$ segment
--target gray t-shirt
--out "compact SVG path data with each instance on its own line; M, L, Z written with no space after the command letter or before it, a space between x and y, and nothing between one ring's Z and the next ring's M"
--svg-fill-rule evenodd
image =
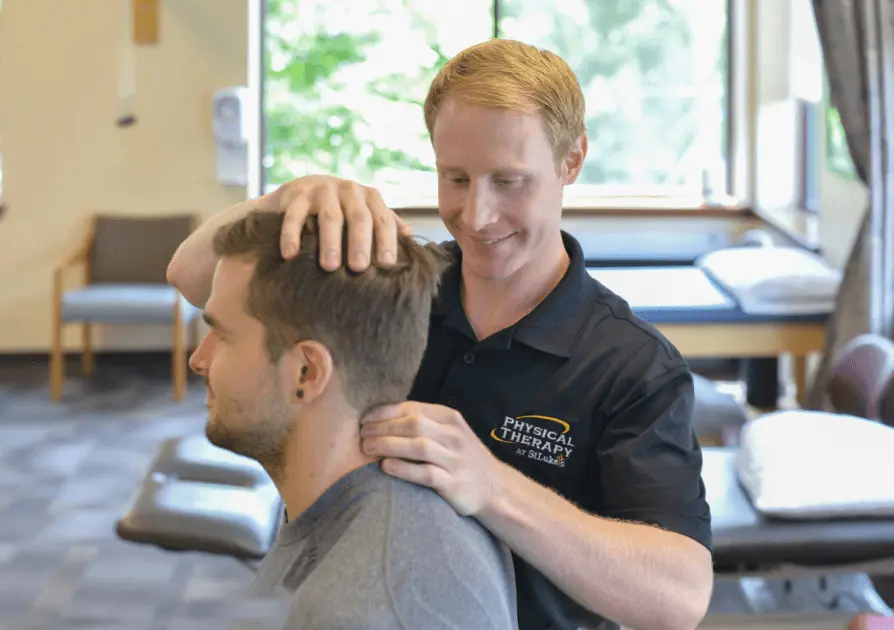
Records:
M396 479L382 472L377 462L355 470L340 479L297 519L283 524L274 544L258 570L253 592L264 596L285 590L293 596L286 629L291 630L422 630L517 630L515 583L510 552L475 520L461 516L434 491Z

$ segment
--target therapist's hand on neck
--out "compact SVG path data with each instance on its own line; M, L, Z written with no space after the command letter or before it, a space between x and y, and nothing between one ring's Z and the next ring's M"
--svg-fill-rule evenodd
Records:
M433 488L463 516L478 516L498 496L502 472L507 466L493 455L475 434L458 411L445 406L413 402L405 402L374 409L361 420L361 448L365 455L381 459L384 472L411 482Z
M386 206L378 190L353 181L325 175L311 175L291 181L263 198L261 209L285 212L281 241L281 250L284 258L290 259L297 255L301 232L308 216L318 216L319 234L320 265L330 272L341 267L345 254L342 249L345 232L347 233L347 253L348 267L357 273L368 268L371 263L381 267L389 267L396 262L398 235L413 233L399 216ZM376 261L371 260L375 242Z

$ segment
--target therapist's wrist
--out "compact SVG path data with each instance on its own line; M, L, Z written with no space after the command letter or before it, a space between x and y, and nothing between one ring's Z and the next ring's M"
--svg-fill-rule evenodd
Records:
M512 516L512 512L516 507L515 498L519 480L526 480L523 474L508 464L494 457L494 463L488 476L487 482L483 484L486 488L480 509L474 516L483 523L490 521L501 520Z

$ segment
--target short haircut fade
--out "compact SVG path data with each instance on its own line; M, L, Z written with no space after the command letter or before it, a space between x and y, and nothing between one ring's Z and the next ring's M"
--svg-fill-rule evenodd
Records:
M299 255L288 261L281 256L280 239L284 215L278 212L253 211L243 218L220 228L215 235L214 250L218 257L243 257L257 263L248 288L246 312L260 321L266 329L268 350L271 361L277 362L286 350L301 340L315 340L327 348L341 377L349 403L362 413L377 405L399 402L407 397L422 359L427 342L431 304L439 288L441 275L450 262L447 252L435 244L422 245L409 236L399 236L397 264L388 269L372 266L361 274L350 271L344 263L338 271L329 272L320 268L316 218L308 219L302 234Z

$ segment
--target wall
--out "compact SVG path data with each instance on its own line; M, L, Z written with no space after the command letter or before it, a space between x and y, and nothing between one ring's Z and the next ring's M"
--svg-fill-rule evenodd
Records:
M87 3L52 0L4 0L0 46L0 114L4 175L4 197L9 207L0 227L0 352L46 351L50 337L51 274L58 259L76 247L91 212L170 213L187 210L208 214L246 197L244 189L218 185L214 179L213 147L209 114L214 89L246 83L246 0L193 0L161 3L160 44L137 51L136 66L138 125L127 129L116 128L119 54L130 23L125 12L131 4L122 0L91 0ZM97 342L100 348L170 347L170 331L143 328L103 329ZM66 338L76 348L77 329Z

